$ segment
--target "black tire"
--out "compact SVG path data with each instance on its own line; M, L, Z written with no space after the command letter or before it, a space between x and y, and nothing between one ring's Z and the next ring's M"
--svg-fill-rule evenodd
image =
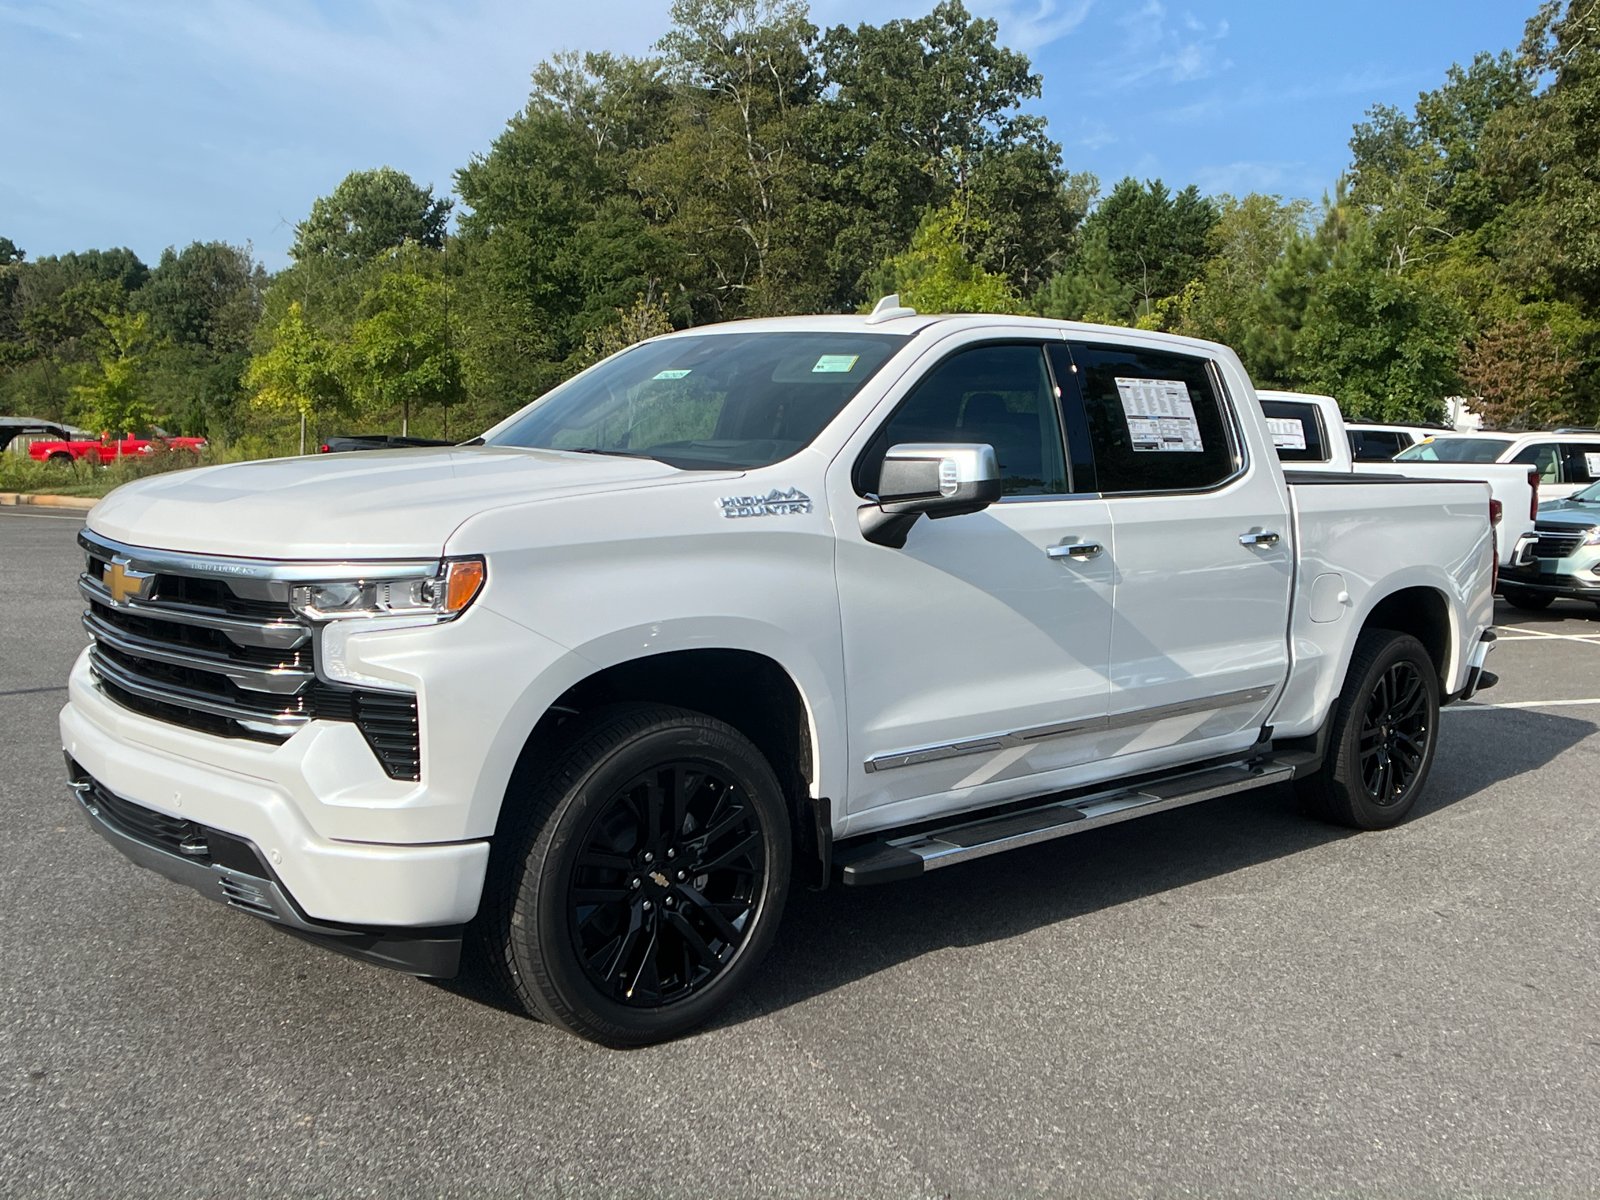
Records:
M1426 783L1436 748L1439 713L1438 671L1423 645L1411 635L1376 628L1363 632L1358 640L1335 711L1326 758L1319 772L1296 783L1307 814L1329 822L1365 830L1388 828L1406 818Z
M676 1037L704 1023L733 998L770 946L786 900L791 866L790 818L777 777L758 749L735 728L702 714L657 705L617 705L574 719L538 782L523 794L507 796L515 815L497 834L478 927L491 969L526 1012L579 1035L617 1048L650 1044Z
M47 461L53 464L71 466L74 460L69 453L59 451L49 455Z
M1540 611L1549 607L1555 597L1551 594L1532 591L1514 587L1507 587L1502 590L1502 597L1515 608L1526 611Z

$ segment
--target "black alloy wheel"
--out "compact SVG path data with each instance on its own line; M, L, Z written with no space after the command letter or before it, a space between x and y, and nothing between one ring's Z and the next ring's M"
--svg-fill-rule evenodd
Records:
M1372 801L1383 808L1397 803L1405 797L1422 768L1433 732L1429 719L1427 690L1422 674L1412 661L1401 659L1382 673L1365 706L1359 738L1362 780Z
M1296 781L1296 789L1308 814L1333 823L1369 830L1397 825L1410 812L1426 783L1436 748L1440 690L1439 669L1421 642L1412 635L1385 629L1367 629L1359 635L1340 695L1330 713L1324 761L1317 771Z
M524 773L513 780L493 842L482 904L473 929L488 966L513 999L529 1014L600 1043L622 1047L661 1042L700 1026L733 998L770 946L784 907L791 867L791 814L776 775L762 752L734 727L703 714L660 705L629 703L608 706L571 718L526 757Z
M570 930L576 952L593 984L618 1003L646 1008L679 1002L715 980L738 954L760 895L766 840L753 806L738 784L709 762L679 761L660 765L633 778L613 795L592 823L577 858L568 892Z

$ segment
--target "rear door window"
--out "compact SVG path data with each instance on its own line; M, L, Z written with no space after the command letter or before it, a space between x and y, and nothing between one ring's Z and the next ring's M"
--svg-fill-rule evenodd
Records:
M1402 449L1411 444L1401 435L1392 431L1350 430L1349 434L1353 457L1358 461L1389 461Z
M1279 460L1286 462L1326 462L1330 459L1321 414L1316 405L1310 403L1278 400L1261 400L1261 405Z
M1224 482L1239 470L1242 460L1207 358L1117 345L1075 342L1048 347L1067 406L1076 400L1085 417L1101 494L1205 490Z
M1600 479L1600 442L1588 443L1561 443L1564 479L1565 483L1588 484Z
M1526 464L1532 466L1539 474L1541 484L1557 484L1562 482L1561 458L1558 446L1553 443L1537 443L1528 446L1516 454L1511 461L1518 464Z

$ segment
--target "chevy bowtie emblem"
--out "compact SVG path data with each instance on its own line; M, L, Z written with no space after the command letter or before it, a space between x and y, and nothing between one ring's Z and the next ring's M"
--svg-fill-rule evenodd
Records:
M114 604L123 605L132 599L145 597L153 574L132 570L126 561L114 560L105 569L102 580Z

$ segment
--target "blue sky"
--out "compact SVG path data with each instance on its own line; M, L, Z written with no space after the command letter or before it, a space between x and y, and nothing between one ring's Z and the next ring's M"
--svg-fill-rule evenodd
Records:
M214 239L251 244L269 267L283 266L295 223L350 170L388 164L447 192L454 169L484 150L526 97L528 73L539 60L564 47L642 53L666 29L669 0L455 0L446 4L416 0L55 0L0 0L0 129L0 231L34 255L125 244L153 263L164 246ZM1350 127L1375 102L1410 105L1419 91L1437 86L1451 63L1516 44L1535 0L1345 0L1340 5L1250 0L967 0L972 11L998 19L1004 42L1029 54L1044 77L1043 113L1070 169L1095 171L1107 188L1126 173L1216 191L1320 197L1345 165ZM813 0L813 20L822 25L922 15L934 0Z

